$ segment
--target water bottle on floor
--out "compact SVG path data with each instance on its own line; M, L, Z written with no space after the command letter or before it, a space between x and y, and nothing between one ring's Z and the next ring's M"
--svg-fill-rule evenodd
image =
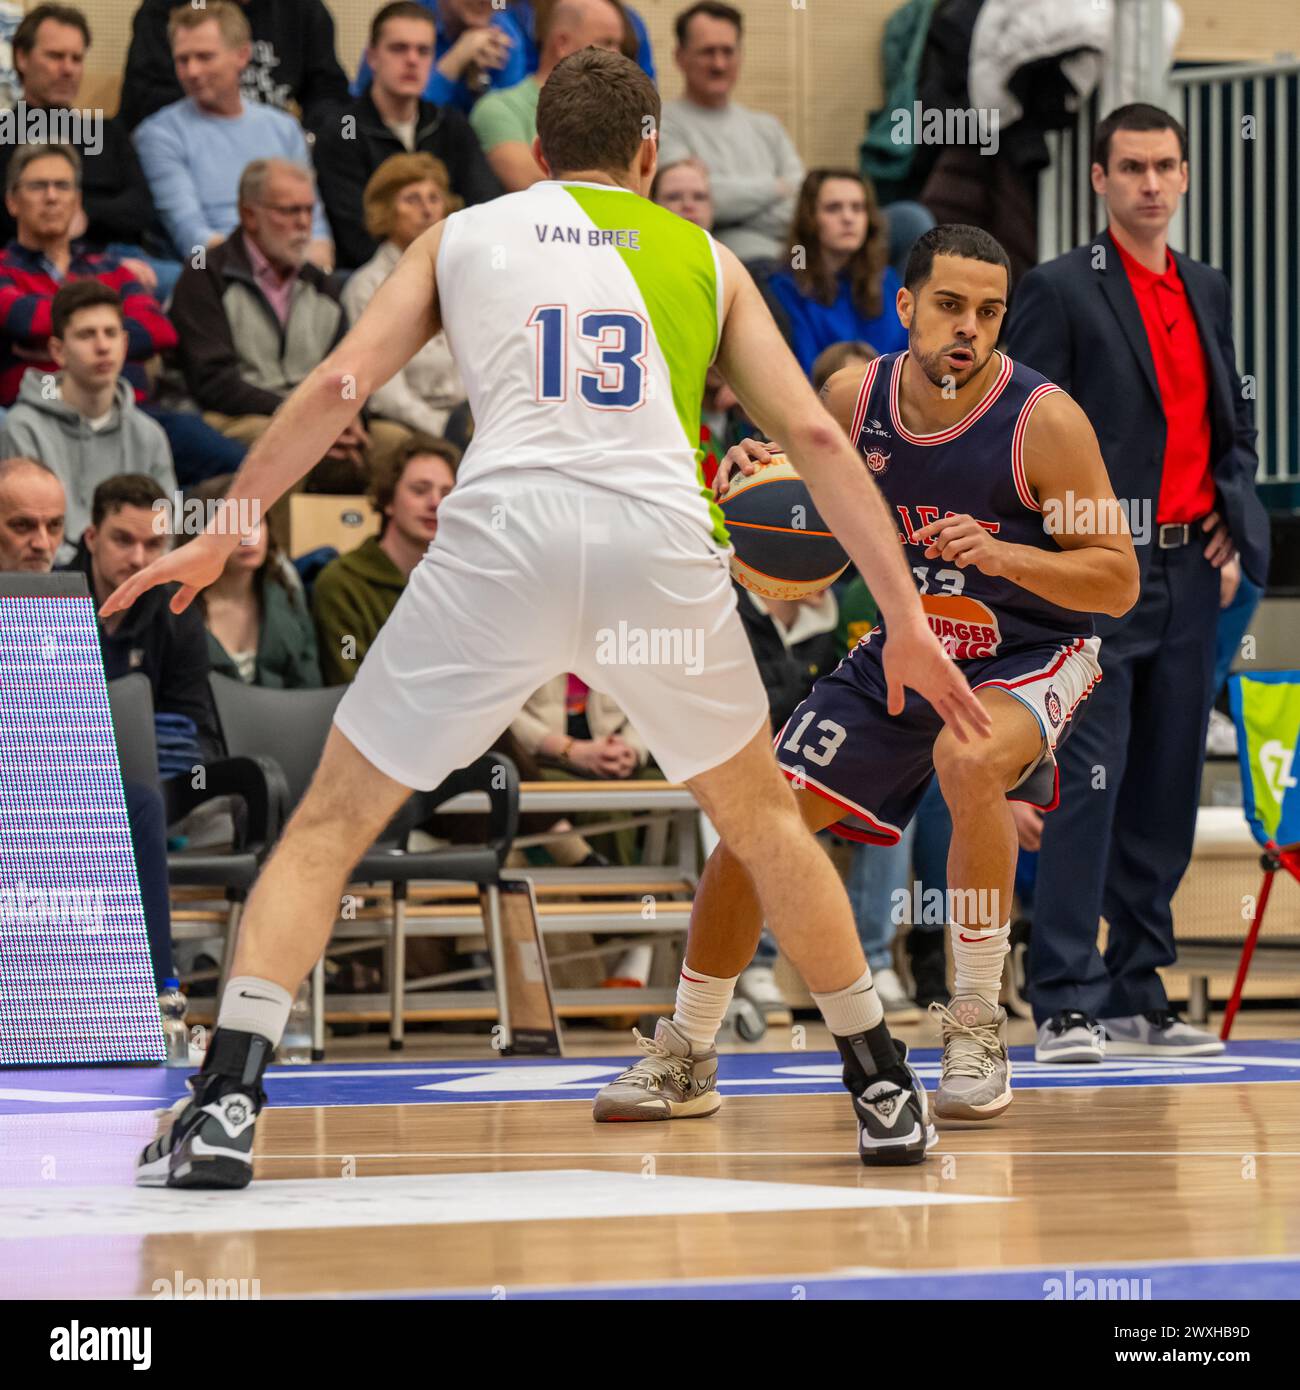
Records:
M162 992L159 996L159 1005L162 1016L165 1051L165 1062L166 1066L185 1067L190 1066L189 1036L185 1021L187 1006L185 995L181 991L178 978L165 979Z
M311 1062L312 1036L311 1005L311 982L310 976L301 985L292 1003L277 1055L278 1062L282 1064L306 1064Z

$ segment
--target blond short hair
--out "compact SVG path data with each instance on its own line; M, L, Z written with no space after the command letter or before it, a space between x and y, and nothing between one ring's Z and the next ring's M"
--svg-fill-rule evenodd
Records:
M238 48L251 42L251 29L248 19L240 6L231 0L206 0L200 8L187 3L171 9L168 22L168 41L171 46L179 30L192 30L211 20L215 20L226 46L230 48Z

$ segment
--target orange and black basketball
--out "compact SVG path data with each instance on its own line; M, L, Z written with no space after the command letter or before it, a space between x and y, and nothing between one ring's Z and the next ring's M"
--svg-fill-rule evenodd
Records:
M828 587L846 568L850 559L816 510L807 487L784 454L773 452L772 461L748 477L738 472L720 503L735 552L730 563L734 579L761 597L787 600L807 597Z

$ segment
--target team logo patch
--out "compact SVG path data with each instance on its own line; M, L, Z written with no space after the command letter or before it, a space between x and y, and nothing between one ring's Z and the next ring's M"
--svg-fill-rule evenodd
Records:
M1063 710L1061 700L1054 688L1049 687L1045 696L1045 705L1048 716L1053 728L1059 728L1063 718Z
M878 475L883 473L887 467L891 456L878 450L873 450L866 454L866 462L869 469L872 473Z
M989 606L966 595L952 595L940 593L921 594L921 603L931 627L947 654L954 660L985 659L998 654L1001 638L997 616Z

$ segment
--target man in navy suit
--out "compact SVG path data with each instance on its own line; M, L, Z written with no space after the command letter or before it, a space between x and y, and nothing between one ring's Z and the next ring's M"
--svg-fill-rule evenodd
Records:
M1213 673L1221 568L1235 557L1255 584L1266 583L1269 528L1254 483L1257 466L1253 412L1236 369L1229 286L1222 272L1167 248L1167 228L1188 185L1186 133L1172 115L1151 105L1132 104L1113 111L1096 127L1091 186L1107 205L1108 228L1088 244L1028 272L1012 301L1005 339L1010 354L1058 384L1080 404L1096 431L1115 495L1128 514L1142 575L1141 598L1123 618L1097 617L1102 678L1060 761L1060 808L1043 821L1027 982L1038 1028L1037 1061L1086 1062L1109 1056L1200 1056L1223 1050L1217 1038L1188 1026L1172 1012L1156 969L1175 961L1171 904L1193 846ZM1105 957L1096 948L1101 915L1110 925ZM1098 524L1082 513L1055 518L1063 526Z

